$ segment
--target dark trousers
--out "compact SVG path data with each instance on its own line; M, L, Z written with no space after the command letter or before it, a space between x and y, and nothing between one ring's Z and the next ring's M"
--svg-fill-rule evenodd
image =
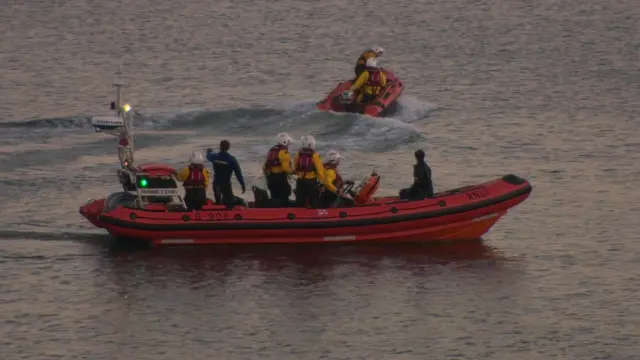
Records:
M318 190L317 179L313 178L314 179L300 179L296 180L296 187L295 191L296 195L296 207L306 207L307 205L312 208L314 208L317 206L318 196Z
M433 195L433 187L425 189L414 184L409 188L404 189L400 190L399 195L401 199L412 200L420 200L424 199Z
M319 203L320 207L326 208L330 208L336 201L338 199L338 195L329 191L325 189L325 190L320 193L319 199Z
M267 176L267 186L269 191L271 195L272 203L279 206L284 206L288 205L289 201L292 191L291 186L288 181L287 175L284 173L274 173Z
M213 185L214 197L216 204L224 204L229 210L235 205L235 197L233 193L232 187L230 182L214 182Z
M185 188L185 194L184 201L186 206L188 210L200 210L207 203L206 192L206 188Z

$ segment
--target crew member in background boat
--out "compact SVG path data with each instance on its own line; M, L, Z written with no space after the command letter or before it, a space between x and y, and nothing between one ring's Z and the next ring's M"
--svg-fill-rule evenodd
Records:
M368 49L363 52L359 58L354 69L356 77L355 76L356 80L364 70L366 65L367 61L372 58L376 58L381 57L384 52L384 48L377 46Z
M230 142L223 139L220 143L219 153L215 153L211 148L207 149L207 160L212 162L214 174L213 187L215 200L217 204L223 204L230 209L237 204L238 200L233 193L231 182L232 173L234 174L241 186L242 193L245 193L246 189L241 169L236 158L227 152L230 148Z
M356 98L355 100L356 104L367 103L373 100L387 84L387 80L385 75L379 68L377 60L374 57L367 60L365 69L359 76L351 87L350 91L356 93Z
M414 155L416 160L413 171L414 181L410 188L400 190L400 199L417 200L421 200L427 197L431 197L434 193L430 167L427 164L425 160L425 152L420 149L415 151Z
M210 178L208 170L204 166L204 157L200 151L194 151L189 160L191 164L179 171L176 177L178 181L182 181L185 189L185 195L184 200L188 210L200 210L207 203L206 190L209 184Z
M271 148L267 154L263 168L263 172L267 181L267 186L270 192L273 203L279 206L287 206L292 192L291 186L287 178L292 175L291 156L287 148L293 140L287 133L281 133L277 135L277 144Z
M342 188L345 184L338 170L340 163L341 156L339 152L332 150L327 153L328 161L323 164L324 174L324 182L321 188L320 202L323 207L341 207L341 205L353 205L353 200L346 198Z
M322 161L320 156L315 150L315 140L313 136L309 135L301 137L302 147L295 156L294 161L294 170L297 176L295 193L296 197L296 206L301 207L309 206L313 208L317 206L318 194L318 183L324 183L324 174Z

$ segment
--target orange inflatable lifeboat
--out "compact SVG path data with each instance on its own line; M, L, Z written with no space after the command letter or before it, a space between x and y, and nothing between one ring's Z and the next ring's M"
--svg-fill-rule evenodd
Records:
M224 244L340 242L419 242L472 239L480 238L510 209L527 199L532 189L528 181L514 175L508 175L483 183L442 192L421 200L402 200L397 197L374 198L382 178L374 172L348 192L356 204L350 207L319 209L289 207L269 208L260 202L257 195L266 191L254 188L255 201L250 201L247 206L236 206L230 209L209 202L201 211L186 211L174 169L166 164L139 165L135 170L120 170L119 177L125 191L112 194L105 199L93 200L80 207L80 213L96 226L105 229L114 236L159 244Z

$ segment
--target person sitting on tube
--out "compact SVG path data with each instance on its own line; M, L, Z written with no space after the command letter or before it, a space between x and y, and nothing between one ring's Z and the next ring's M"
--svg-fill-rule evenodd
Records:
M425 152L421 149L417 149L414 154L416 161L413 172L414 180L413 184L409 188L400 190L400 199L417 200L421 200L425 198L433 196L434 191L433 186L431 169L427 164L425 160Z

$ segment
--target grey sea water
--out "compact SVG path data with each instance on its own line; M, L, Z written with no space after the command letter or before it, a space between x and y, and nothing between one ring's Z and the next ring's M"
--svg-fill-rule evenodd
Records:
M640 250L638 216L640 81L640 7L633 1L355 1L184 1L4 0L0 16L0 188L0 352L2 359L500 359L638 359ZM425 148L438 190L485 181L511 172L529 179L535 188L530 198L503 218L480 242L427 247L355 247L349 246L135 250L115 246L107 234L90 226L76 211L83 202L116 191L114 140L91 130L85 116L103 113L113 99L112 75L121 66L127 78L125 96L143 115L136 124L137 159L182 165L192 150L214 146L227 137L250 183L259 185L260 160L278 132L285 131L296 137L310 133L317 137L319 150L339 149L344 155L344 173L358 177L376 167L383 178L380 194L392 194L409 183L413 149ZM319 113L313 104L351 74L358 53L371 44L386 47L383 64L391 68L407 83L399 114L387 119Z

